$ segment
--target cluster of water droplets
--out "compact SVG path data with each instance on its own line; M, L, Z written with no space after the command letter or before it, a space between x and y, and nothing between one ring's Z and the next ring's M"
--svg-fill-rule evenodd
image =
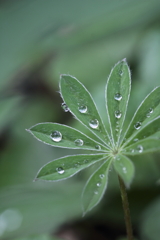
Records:
M142 145L138 145L135 149L131 149L131 153L136 153L138 151L140 153L144 152L143 151L143 146Z
M97 195L99 191L99 187L100 189L102 182L101 184L102 179L106 176L104 174L100 174L99 176L99 180L96 184L96 190L95 188L94 194L96 194Z
M68 112L69 110L68 106L64 103L62 103L61 106L65 112Z

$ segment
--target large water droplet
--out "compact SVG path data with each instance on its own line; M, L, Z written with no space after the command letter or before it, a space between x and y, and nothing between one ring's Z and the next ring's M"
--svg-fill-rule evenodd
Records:
M79 139L76 139L74 142L76 146L83 146L83 140Z
M95 145L95 149L100 150L101 150L101 146L99 145Z
M122 97L120 93L116 93L114 96L114 99L118 101L121 101Z
M119 119L121 118L122 114L120 110L116 110L115 113L115 117Z
M99 176L102 180L104 178L104 174L100 174Z
M62 135L59 131L55 131L53 132L52 132L50 136L52 140L56 142L60 142L62 139Z
M94 129L98 128L99 124L99 121L96 119L92 120L90 120L89 125L90 127Z
M136 130L140 129L141 125L141 122L137 122L134 126L134 127Z
M56 167L56 171L60 174L63 174L64 173L64 169L62 167L58 167L57 169Z
M86 113L87 111L87 106L82 105L78 107L79 112L82 113Z
M142 145L138 145L137 148L138 152L141 153L143 152L143 146Z
M102 184L98 182L96 185L98 186L96 187L100 187L101 185Z
M65 112L68 112L69 110L68 106L64 103L62 103L61 106Z

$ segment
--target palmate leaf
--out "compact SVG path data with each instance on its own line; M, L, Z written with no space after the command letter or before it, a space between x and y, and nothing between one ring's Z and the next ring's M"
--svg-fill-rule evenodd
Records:
M108 182L108 176L109 170L111 163L111 159L110 159L103 161L102 165L92 174L87 182L82 194L82 201L83 215L97 205L102 198L106 189Z
M78 172L87 167L97 162L98 161L103 160L107 157L106 156L105 154L83 154L81 155L73 155L60 158L52 161L43 166L39 171L35 179L35 180L40 179L50 181L56 181L66 179L74 175Z
M124 145L127 145L141 130L143 128L159 116L160 116L160 87L158 87L154 89L142 102L135 113L132 120L131 121L125 135L126 141Z
M69 75L61 75L60 86L60 91L63 99L66 104L69 108L70 112L83 124L91 131L102 141L107 145L108 145L109 141L109 137L107 132L102 121L95 104L90 94L86 88L75 78Z
M116 145L117 141L119 140L123 125L123 124L125 117L129 99L131 86L131 80L130 71L125 58L123 60L117 63L112 70L110 74L107 82L105 94L106 100L106 105L109 118L109 120L111 131L112 136L114 141L114 145Z
M82 149L98 151L107 151L106 147L92 139L87 136L79 131L73 128L69 127L65 125L54 123L41 123L33 126L29 129L28 130L31 134L39 140L49 145L50 145L63 148L78 149Z

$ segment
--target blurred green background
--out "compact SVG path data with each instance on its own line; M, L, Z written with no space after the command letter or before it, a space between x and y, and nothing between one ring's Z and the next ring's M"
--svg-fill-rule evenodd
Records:
M59 75L63 73L70 74L78 78L92 94L94 98L106 125L108 125L106 115L104 100L104 88L110 71L116 62L126 57L132 73L132 90L127 117L127 122L131 119L132 115L140 102L152 89L160 84L160 0L113 0L81 0L0 0L0 7L0 154L0 239L33 240L56 240L60 239L77 240L99 239L116 240L125 235L125 230L117 177L114 171L110 174L108 189L101 203L83 219L81 209L81 193L86 180L93 169L84 171L68 180L55 183L33 182L34 177L41 166L50 161L66 154L72 154L77 152L53 148L39 142L24 130L39 122L56 122L70 125L86 133L87 132L69 113L65 113L61 107L62 101L58 92ZM129 192L129 197L135 235L137 239L148 240L159 240L160 232L160 176L160 155L160 153L133 158L136 168L136 176Z

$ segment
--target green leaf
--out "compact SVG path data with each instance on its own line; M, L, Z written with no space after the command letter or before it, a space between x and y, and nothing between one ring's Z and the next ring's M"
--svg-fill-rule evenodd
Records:
M130 145L136 142L137 141L144 139L145 139L151 136L159 131L160 131L160 117L159 117L155 119L150 122L141 129L139 131L137 135L136 133L136 138L132 139L127 145Z
M111 164L111 159L106 160L108 161L103 162L101 166L92 174L87 182L82 194L83 213L85 216L85 213L89 211L99 203L103 196L107 186L108 180L108 176L109 168Z
M131 86L131 80L130 71L125 58L123 60L117 63L112 70L110 74L107 82L105 94L106 98L106 105L109 118L110 127L111 129L111 133L115 144L115 146L118 140L119 140L123 125L123 124L125 117L129 99Z
M124 146L128 144L141 130L143 128L159 116L160 116L160 87L158 87L154 89L142 102L135 113L131 122L126 132L125 137L127 139L125 143L124 142Z
M134 176L135 170L134 166L131 160L125 156L123 155L117 155L114 160L114 167L118 175L120 175L120 176L123 180L127 188L128 187L129 187L132 181Z
M160 152L160 139L150 138L146 139L144 139L140 141L138 141L135 143L131 145L126 148L125 147L125 151L124 154L131 155L143 154L148 153L154 152L159 150Z
M76 149L83 149L99 151L107 151L106 147L99 143L77 130L68 126L63 125L55 123L41 123L35 125L28 130L31 134L39 140L47 144L58 147Z
M106 158L106 155L104 154L84 154L82 155L78 155L66 156L52 161L43 166L39 171L37 175L35 180L37 179L41 179L50 181L54 181L61 180L71 177L83 169L97 162Z
M106 144L109 142L109 138L103 123L97 109L95 104L90 94L86 88L75 78L69 75L61 75L60 87L60 91L62 95L62 97L64 101L69 108L70 112L84 125Z

